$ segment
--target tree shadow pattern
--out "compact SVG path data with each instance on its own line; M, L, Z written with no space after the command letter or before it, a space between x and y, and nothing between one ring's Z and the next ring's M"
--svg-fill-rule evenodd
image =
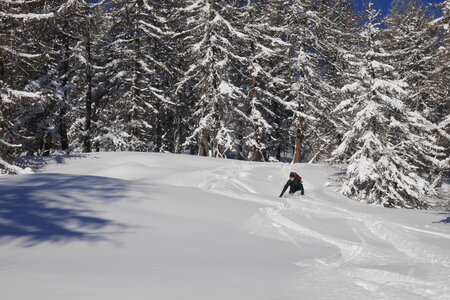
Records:
M77 240L93 241L106 240L110 233L98 232L108 227L123 231L127 226L99 216L100 212L89 208L94 202L104 205L122 199L127 187L125 181L111 178L92 176L83 176L60 174L34 174L13 178L9 177L0 179L0 243L6 243L12 240L21 239L25 246L33 246L43 242L65 242Z

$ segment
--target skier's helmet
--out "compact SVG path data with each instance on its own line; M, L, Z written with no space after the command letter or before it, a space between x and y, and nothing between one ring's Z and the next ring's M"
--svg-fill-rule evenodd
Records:
M291 172L289 176L291 178L295 178L297 176L296 173L292 172Z

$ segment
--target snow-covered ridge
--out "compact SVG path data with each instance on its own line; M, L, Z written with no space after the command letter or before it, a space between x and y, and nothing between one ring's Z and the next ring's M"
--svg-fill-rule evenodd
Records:
M99 153L68 157L56 157L34 161L33 167L44 165L37 174L0 177L0 281L2 285L2 300L37 299L48 300L59 299L281 299L448 299L450 276L450 212L391 209L355 202L337 193L332 183L338 170L319 164L254 163L180 155L123 152L119 153ZM282 199L277 197L291 169L303 176L306 195Z

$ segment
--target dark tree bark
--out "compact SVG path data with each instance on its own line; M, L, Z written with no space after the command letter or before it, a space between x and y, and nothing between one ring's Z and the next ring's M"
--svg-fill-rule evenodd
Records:
M302 117L298 117L298 122L297 126L295 142L294 163L300 163L302 159L303 145L303 132L304 118Z
M87 89L86 93L85 121L84 144L84 152L92 152L91 145L91 131L92 109L92 69L91 67L92 63L91 42L90 31L91 29L89 25L86 29L86 53L87 57L86 78Z

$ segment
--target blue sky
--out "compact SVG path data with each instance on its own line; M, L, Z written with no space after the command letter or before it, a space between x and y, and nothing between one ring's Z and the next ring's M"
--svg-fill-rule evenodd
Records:
M387 14L389 11L390 6L392 1L390 0L373 0L375 8L380 9L382 10L383 14ZM433 3L440 3L444 1L442 0L422 0L422 2L426 4ZM357 0L357 1L359 4L360 8L362 8L363 4L364 3L368 1L366 0Z

